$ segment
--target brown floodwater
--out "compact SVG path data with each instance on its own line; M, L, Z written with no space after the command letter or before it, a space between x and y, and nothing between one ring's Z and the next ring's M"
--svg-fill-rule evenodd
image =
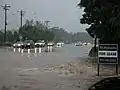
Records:
M78 59L78 57L87 57L88 51L90 50L91 46L80 46L76 47L73 45L64 45L63 47L54 49L54 52L43 52L42 54L38 54L30 53L31 54L25 53L22 54L18 52L13 52L13 49L11 48L5 49L1 48L0 51L0 88L2 88L2 90L82 90L87 87L83 84L87 82L83 80L84 78L90 76L85 74L76 73L75 68L77 68L77 65L76 67L74 62L73 64L75 65L71 65L68 63L77 61ZM80 72L82 73L83 72L87 70L86 68L85 70L83 69L87 66L84 65ZM92 69L94 71L93 69L89 68L91 73Z

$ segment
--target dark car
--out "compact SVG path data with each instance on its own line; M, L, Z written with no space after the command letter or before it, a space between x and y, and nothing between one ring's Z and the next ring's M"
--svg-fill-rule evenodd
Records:
M39 47L45 47L45 41L43 40L38 40L35 44L36 48L37 47L41 46Z
M31 47L29 48L34 48L34 41L32 40L28 40L24 41L24 44L23 44L25 48Z

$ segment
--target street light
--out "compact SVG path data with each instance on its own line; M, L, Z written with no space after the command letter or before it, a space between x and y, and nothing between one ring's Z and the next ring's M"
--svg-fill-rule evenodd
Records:
M11 6L7 4L6 4L1 6L5 12L5 17L4 15L5 20L4 21L5 26L4 29L5 27L4 32L4 45L6 41L6 31L8 23L7 22L7 12Z

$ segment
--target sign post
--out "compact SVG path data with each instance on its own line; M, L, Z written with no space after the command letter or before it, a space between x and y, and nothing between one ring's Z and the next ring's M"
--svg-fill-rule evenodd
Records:
M98 77L99 75L99 65L102 64L115 64L116 66L116 74L118 74L118 45L116 44L99 44L98 51Z
M99 62L98 64L98 77L99 75Z

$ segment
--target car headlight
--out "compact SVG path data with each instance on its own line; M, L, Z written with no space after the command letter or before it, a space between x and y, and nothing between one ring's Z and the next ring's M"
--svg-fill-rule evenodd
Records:
M30 43L26 44L29 45L30 45Z
M20 44L16 45L19 46L20 46Z

